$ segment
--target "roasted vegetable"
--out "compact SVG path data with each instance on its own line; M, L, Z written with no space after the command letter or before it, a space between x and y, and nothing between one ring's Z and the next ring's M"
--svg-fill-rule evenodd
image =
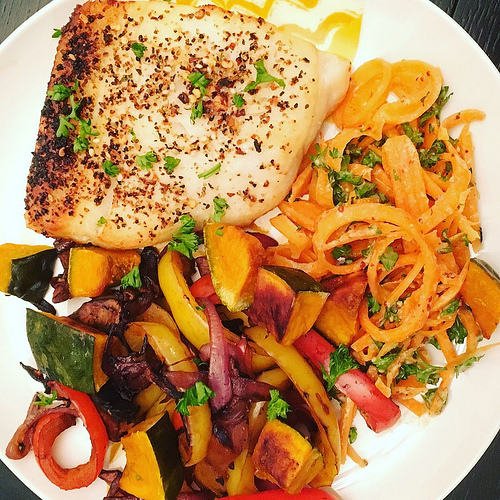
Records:
M463 299L471 309L484 337L489 339L500 321L500 277L490 266L480 259L475 258L470 261L469 270L460 292Z
M124 336L132 349L139 350L142 345L144 337L147 336L148 341L160 360L165 363L169 370L173 370L189 372L197 372L198 368L192 359L192 355L180 338L178 333L164 325L156 323L136 322L130 324ZM212 426L209 405L206 403L200 406L189 407L190 414L184 417L184 428L179 436L179 445L183 461L186 466L194 465L205 457L212 432Z
M357 331L358 319L358 310L365 293L367 282L367 276L365 272L361 271L353 274L342 276L336 276L323 281L322 284L330 294L323 307L315 323L315 327L336 344L341 344L350 345Z
M48 313L38 312L28 309L26 315L26 328L28 340L35 360L38 367L48 378L61 383L73 389L90 394L98 391L106 381L107 377L102 370L101 365L107 335L66 317L56 317Z
M172 425L169 415L165 413L161 418L153 418L151 422L146 421L140 424L121 440L126 454L127 461L120 482L120 487L128 493L147 500L175 500L183 482L184 474L182 463L178 450L176 431Z
M264 248L257 238L247 233L239 227L217 223L206 224L204 231L205 246L213 284L216 292L222 303L231 311L240 311L249 307L253 300L258 268L262 264L264 256Z
M264 327L283 345L291 345L299 337L308 331L313 325L321 311L328 295L321 284L302 271L278 266L262 266L258 272L253 304L247 312L250 319L254 324Z
M55 312L52 306L43 300L44 296L48 289L53 273L54 264L57 257L57 251L52 247L40 245L36 246L7 243L0 245L0 291L10 294L30 302L37 307L48 312Z
M322 383L303 356L292 346L285 346L279 343L261 327L254 327L246 330L247 336L268 353L288 376L305 400L318 427L318 435L314 444L323 456L324 467L311 482L311 487L330 486L338 470L340 453L340 437L337 419L332 405Z
M316 476L323 466L323 460L320 452L311 446L310 442L297 431L281 421L275 419L267 422L261 432L253 454L253 460L256 476L270 481L289 493L294 494L300 492L305 485Z
M69 289L72 297L96 297L102 294L106 287L119 284L121 278L127 274L132 268L140 263L140 256L137 252L132 250L122 251L107 250L95 247L73 247L70 251L68 274L68 279Z

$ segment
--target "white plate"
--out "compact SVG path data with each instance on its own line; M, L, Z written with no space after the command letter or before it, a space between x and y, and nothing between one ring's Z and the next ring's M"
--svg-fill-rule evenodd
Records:
M369 466L362 470L348 464L335 481L334 486L344 500L441 499L452 490L478 460L500 428L500 399L500 348L489 351L482 360L453 383L448 405L442 415L433 419L418 420L406 414L403 422L394 429L377 436L360 426L360 437L356 445L358 452L369 460ZM500 123L500 74L472 39L437 7L425 0L367 0L364 14L360 45L354 65L375 57L385 58L391 61L418 58L439 66L454 95L444 111L444 115L465 108L479 108L487 113L487 119L472 126L476 148L477 179L481 196L480 204L484 241L481 256L500 271L500 197L498 193L498 133ZM0 183L1 242L33 243L43 241L42 237L24 229L23 200L26 178L35 141L40 113L57 43L51 37L52 29L63 25L67 20L76 0L55 0L18 29L0 48ZM1 296L0 301L0 333L2 337L0 355L0 379L3 385L2 414L0 420L0 450L2 458L18 477L43 499L101 499L107 489L100 480L84 491L63 492L48 482L36 465L32 454L20 461L6 460L3 453L12 433L22 421L33 393L40 388L20 368L19 361L33 363L23 327L25 304L16 298ZM77 441L71 445L71 454L86 447Z

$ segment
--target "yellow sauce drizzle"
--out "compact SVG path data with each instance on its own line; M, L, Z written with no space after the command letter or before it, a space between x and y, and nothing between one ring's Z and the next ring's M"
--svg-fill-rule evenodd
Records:
M339 11L330 14L313 30L294 24L281 25L280 28L289 33L310 41L324 49L347 58L352 61L356 53L358 47L362 18L362 13L353 11ZM320 0L266 0L260 5L251 0L212 0L212 3L228 10L238 7L258 17L268 18L272 8L276 4L288 4L306 10L315 9ZM202 0L177 0L177 4L192 5L207 3ZM331 42L325 46L331 35Z

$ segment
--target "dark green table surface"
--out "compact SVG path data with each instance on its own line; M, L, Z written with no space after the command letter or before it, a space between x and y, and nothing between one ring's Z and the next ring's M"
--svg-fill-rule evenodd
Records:
M500 70L500 0L431 0L457 21L479 44L494 63L496 67ZM445 500L500 500L500 433L477 464L457 487L447 496ZM0 0L0 43L24 21L41 8L50 2L50 0ZM40 500L29 490L0 462L0 500ZM500 99L500 95L492 98Z

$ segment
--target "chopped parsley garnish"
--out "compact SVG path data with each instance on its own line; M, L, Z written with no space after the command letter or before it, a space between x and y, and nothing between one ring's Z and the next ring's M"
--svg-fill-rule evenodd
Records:
M315 143L316 154L314 155L310 155L311 165L314 168L323 168L329 170L331 169L326 165L325 160L326 154L328 153L328 149L326 146L322 151L320 148L319 144Z
M454 314L458 309L460 305L460 303L458 299L453 299L441 312L441 316L444 316Z
M420 383L426 384L437 385L440 377L439 372L445 369L444 367L431 365L420 359L413 363L404 363L400 368L396 381L406 380L409 376L414 375Z
M194 220L188 213L180 217L180 221L182 225L179 229L174 232L172 239L168 245L168 250L178 251L190 259L192 258L193 252L197 250L201 242L201 241L194 231L196 224Z
M365 155L361 161L362 165L368 166L372 168L377 164L381 164L382 162L382 158L376 153L372 150L369 150Z
M121 284L122 288L140 288L142 285L139 269L139 265L135 265L130 272L125 275L121 280Z
M434 399L436 391L437 391L437 387L435 387L430 389L423 394L422 393L422 398L426 407L430 408Z
M377 194L377 188L375 183L365 181L360 185L355 187L354 190L358 198L366 198L374 195Z
M419 126L423 126L428 120L434 116L438 118L443 107L452 95L449 91L449 86L443 86L440 92L438 97L435 102L426 112L422 114L419 120Z
M102 226L106 224L107 222L106 217L105 219L102 215L97 222L98 227L99 226Z
M214 207L214 213L211 218L215 222L220 222L224 216L226 209L230 207L229 206L225 199L217 197L214 197L213 201Z
M389 323L396 323L400 322L400 319L398 315L399 311L397 305L393 304L389 307L387 307L384 313L384 317L382 321L382 325L387 321L389 321Z
M389 367L397 357L399 353L397 352L393 352L395 353L390 353L378 358L372 360L373 365L377 368L378 371L382 373L386 373Z
M179 164L181 160L172 156L168 156L164 157L164 166L167 171L170 175L174 170Z
M53 100L58 102L63 100L69 98L71 94L75 92L78 88L80 83L76 79L73 87L67 87L61 84L55 84L52 89L47 91L47 96Z
M440 140L435 140L430 148L420 150L419 155L420 163L423 168L429 168L435 165L440 159L440 155L446 151L446 146L444 142Z
M120 172L120 170L118 166L112 163L114 162L111 161L107 159L103 161L102 167L105 173L110 176L113 177L117 176Z
M269 391L271 398L268 404L267 413L267 420L273 420L279 418L286 419L288 413L293 410L290 405L283 399L282 399L278 390L276 389L272 389Z
M388 246L384 253L379 257L379 260L385 269L387 271L388 271L392 270L397 261L399 257L398 253L394 251L393 247L392 246Z
M424 139L422 133L417 129L413 129L411 125L408 123L404 123L400 125L402 126L403 131L417 147L422 145Z
M254 89L259 85L263 83L272 82L276 83L283 88L285 88L285 83L283 79L280 79L269 74L265 68L263 59L261 59L255 63L254 66L257 72L256 79L247 85L246 86L243 91L246 92L250 91Z
M204 405L209 399L214 397L215 393L205 384L198 380L194 385L190 387L185 391L183 396L177 401L176 409L182 416L190 416L189 407Z
M54 28L53 31L54 31L51 37L54 38L60 38L62 35L62 30L59 28Z
M468 331L463 324L460 319L458 314L455 319L454 323L451 327L447 329L447 334L451 341L457 344L463 344L468 334Z
M368 310L370 314L374 314L379 312L381 310L381 306L372 295L371 293L367 295Z
M144 44L137 42L133 42L130 47L132 51L137 59L141 59L143 57L145 50L146 52L146 47Z
M76 153L83 151L88 150L89 144L89 143L88 139L84 136L77 136L74 141L73 150Z
M67 117L63 115L59 115L59 126L56 132L56 137L68 137L69 135L69 130L75 130L75 126L69 121Z
M479 361L483 356L483 355L479 356L472 356L468 358L461 363L455 366L454 369L456 377L461 373L465 371L469 368L475 363Z
M363 258L367 258L370 254L371 253L373 248L373 244L370 244L365 248L361 250L361 254Z
M143 155L138 155L136 158L136 164L143 170L150 170L153 166L154 163L158 162L158 159L156 155L151 151L150 151Z
M203 178L205 179L211 177L211 176L216 174L220 170L221 166L221 163L219 162L213 167L208 170L201 173L196 176L199 178Z
M232 101L235 107L238 109L242 108L245 103L245 101L243 97L239 94L235 94L233 97Z
M345 344L340 344L336 350L330 353L329 368L329 373L322 365L321 367L323 378L327 384L327 390L329 391L334 387L338 377L352 369L359 368L359 364L353 359L349 352L349 348Z
M37 393L37 400L33 403L38 406L45 407L50 405L55 401L58 399L58 394L56 390L54 390L48 395L44 393L41 392Z
M353 426L353 427L350 428L348 436L349 442L351 444L353 444L356 440L358 435L357 428Z
M353 262L352 257L351 259L352 253L352 246L347 244L342 246L336 247L331 251L332 258L336 260L341 264L349 264Z
M194 72L188 75L188 79L194 87L199 89L201 94L199 100L192 106L190 119L194 123L196 119L201 117L204 111L203 102L203 98L207 92L207 88L211 81L203 73L199 72Z
M136 135L133 129L130 129L129 132L131 134L131 138L132 142L137 142L138 140Z
M215 233L218 236L223 236L223 229L224 229L223 227L219 227L219 229L218 227Z

